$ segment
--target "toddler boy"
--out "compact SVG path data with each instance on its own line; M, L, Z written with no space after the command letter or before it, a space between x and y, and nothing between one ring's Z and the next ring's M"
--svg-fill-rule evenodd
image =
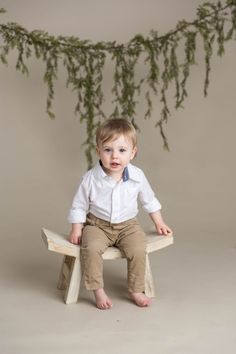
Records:
M138 211L137 201L139 201L144 209L150 216L155 225L158 234L165 235L173 231L165 224L160 212L161 206L154 193L142 170L129 163L135 157L137 150L137 139L135 129L131 123L124 119L117 118L107 120L98 128L96 136L97 152L99 160L95 166L84 175L73 200L69 215L69 221L72 225L69 240L74 244L80 244L86 288L94 291L96 304L99 309L109 309L112 305L112 301L104 291L103 276L103 262L102 255L109 246L116 246L124 253L127 259L128 271L128 287L129 295L136 305L142 307L150 305L150 298L145 295L145 270L146 248L145 235L136 218Z

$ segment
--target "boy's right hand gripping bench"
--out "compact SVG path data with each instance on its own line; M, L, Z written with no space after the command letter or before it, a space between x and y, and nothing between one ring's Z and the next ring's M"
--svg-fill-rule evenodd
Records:
M76 303L78 299L82 274L80 258L80 245L75 245L69 242L66 235L56 233L52 231L42 228L42 237L48 249L49 250L64 255L64 257L60 274L58 284L58 288L65 291L64 300L66 304ZM150 297L155 297L154 285L149 258L149 253L159 250L173 244L173 235L171 234L167 236L158 236L155 231L147 233L146 265L145 284L145 294ZM118 248L114 247L109 247L103 255L103 260L111 260L125 258Z

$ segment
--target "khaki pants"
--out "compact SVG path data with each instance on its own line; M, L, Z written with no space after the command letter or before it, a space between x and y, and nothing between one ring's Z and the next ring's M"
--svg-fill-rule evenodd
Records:
M124 253L127 259L128 281L128 290L131 292L143 292L145 289L145 278L146 256L146 246L145 235L136 218L131 219L117 224L113 224L98 218L89 213L84 227L82 236L81 255L85 280L85 285L88 290L95 290L103 287L103 262L102 255L109 246L116 246Z

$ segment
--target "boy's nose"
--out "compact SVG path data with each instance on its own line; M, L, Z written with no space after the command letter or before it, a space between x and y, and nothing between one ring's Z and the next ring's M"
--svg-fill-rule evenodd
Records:
M117 152L118 151L114 150L112 152L112 158L116 158L117 156Z

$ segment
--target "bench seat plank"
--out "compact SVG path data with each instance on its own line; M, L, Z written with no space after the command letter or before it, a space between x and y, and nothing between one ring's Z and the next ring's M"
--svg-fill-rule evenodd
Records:
M54 232L50 230L43 228L42 231L42 237L49 251L53 251L57 253L74 257L79 257L80 253L80 246L72 244L67 238L68 236ZM151 231L152 232L147 232L147 253L153 252L173 244L173 235L171 234L167 236L158 236L155 232ZM102 259L113 259L124 258L124 256L117 247L109 247L105 252Z

